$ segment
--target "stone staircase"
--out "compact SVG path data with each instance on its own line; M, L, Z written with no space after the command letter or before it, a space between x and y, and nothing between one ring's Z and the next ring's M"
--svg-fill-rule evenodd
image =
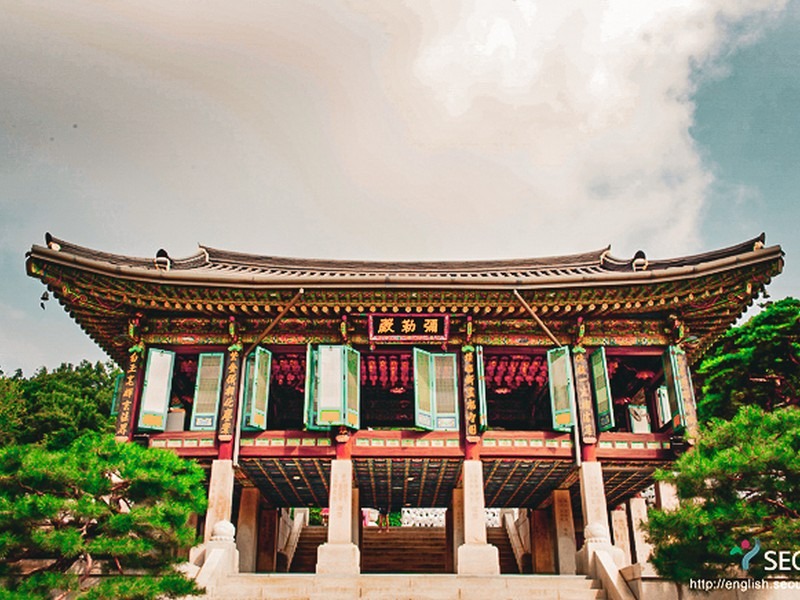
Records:
M501 574L518 574L520 573L509 537L504 527L487 527L487 542L492 545L498 548ZM530 573L530 568L524 571Z
M361 573L447 573L446 562L447 545L444 527L394 527L384 532L374 527L369 527L362 530L361 557Z
M305 526L301 533L290 568L290 572L295 573L314 573L317 560L317 547L327 541L327 527L321 526Z
M361 573L446 573L446 559L447 546L444 527L395 527L386 532L381 532L375 527L363 528L361 547ZM326 542L327 528L320 526L307 526L302 531L291 567L290 573L314 573L317 557L317 547ZM519 570L507 533L503 527L488 527L487 532L487 541L498 548L499 553L501 574L518 574ZM531 573L530 568L524 566L524 572Z
M203 600L540 600L606 600L607 596L596 581L580 576L536 575L465 576L444 572L446 561L446 544L444 528L398 527L381 534L377 528L366 528L362 534L362 573L358 575L318 575L314 574L318 546L326 541L327 531L326 527L310 526L302 531L290 573L251 574L247 573L222 574L210 580ZM503 571L516 572L516 564L504 530L488 531L489 540L499 547Z
M239 574L223 577L202 600L606 600L607 596L594 581L581 576L525 575L488 577L460 576L449 574L417 575L413 574L372 574L344 577L303 574Z

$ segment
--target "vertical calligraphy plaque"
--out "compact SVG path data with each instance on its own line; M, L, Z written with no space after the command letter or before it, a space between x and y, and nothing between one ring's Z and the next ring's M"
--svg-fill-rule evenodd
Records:
M464 410L467 440L471 442L477 442L479 438L478 435L478 410L475 361L475 351L470 347L465 347L462 351L462 364L464 376L463 377L462 388L464 403Z
M119 399L117 419L115 433L116 439L120 441L129 441L132 431L133 417L135 396L137 387L142 359L143 349L141 352L135 349L130 354L129 363L123 379L119 393Z
M222 394L220 412L220 419L218 431L218 437L220 441L231 441L233 434L233 427L235 416L236 403L241 361L241 349L234 347L228 350L223 374L222 387Z
M589 366L587 356L585 352L580 352L576 350L573 354L573 361L575 378L576 400L576 404L578 415L578 419L583 443L588 444L596 443L597 438L590 380Z

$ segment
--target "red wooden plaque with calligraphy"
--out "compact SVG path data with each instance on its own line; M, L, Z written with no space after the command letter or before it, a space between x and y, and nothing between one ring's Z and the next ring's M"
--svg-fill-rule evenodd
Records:
M391 343L404 342L408 343L421 342L444 342L448 340L449 332L449 315L445 314L369 314L369 340L373 343Z

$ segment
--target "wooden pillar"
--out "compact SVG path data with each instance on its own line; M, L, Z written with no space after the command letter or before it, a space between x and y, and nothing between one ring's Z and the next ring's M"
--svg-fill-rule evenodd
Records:
M464 500L462 488L454 488L452 493L451 502L446 514L446 527L449 523L448 548L448 556L447 558L448 572L457 572L458 562L458 549L464 542Z
M260 498L260 491L254 487L242 488L239 506L239 512L237 521L236 538L237 547L239 551L239 572L256 572L256 559L258 544L258 514Z
M352 543L360 547L361 529L362 522L358 487L352 489L352 514L351 518L352 520L351 524L352 532L351 539Z
M549 509L537 509L531 511L530 515L531 535L531 551L533 572L537 574L552 574L556 573L555 551L555 546L552 523Z
M258 547L256 563L256 570L259 572L275 572L277 569L277 557L279 524L280 514L278 509L266 508L261 508L258 523L258 533L257 537L259 542Z

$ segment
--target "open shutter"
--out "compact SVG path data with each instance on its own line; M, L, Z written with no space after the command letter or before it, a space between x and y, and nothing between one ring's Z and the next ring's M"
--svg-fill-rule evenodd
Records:
M166 424L166 417L169 407L175 352L152 348L148 352L138 425L141 430L164 431Z
M326 431L330 429L329 426L320 424L317 419L318 415L318 350L310 344L307 346L306 361L305 395L304 418L305 429L313 431Z
M680 370L677 363L676 349L674 346L670 346L663 356L663 360L665 379L669 401L669 413L673 430L678 433L683 430L686 424L685 415L684 400L680 378Z
M317 381L316 422L321 425L332 426L345 426L359 428L360 378L360 354L355 350L347 346L335 345L324 345L319 347L317 358Z
M482 346L478 345L476 349L477 390L478 404L479 409L478 424L479 433L487 430L489 425L488 420L487 397L484 358Z
M112 402L110 410L110 415L115 417L118 413L119 409L120 394L121 395L123 386L122 383L126 374L120 372L115 378L114 389L112 398Z
M433 412L434 410L433 403L433 390L431 354L418 348L413 348L413 361L415 396L415 426L423 429L434 430Z
M562 346L548 351L547 355L552 417L552 428L557 431L570 431L573 424L572 407L574 403L574 388L570 352L568 346Z
M353 348L345 346L344 350L346 366L345 379L345 399L346 421L347 426L356 429L360 427L360 353Z
M605 348L601 347L590 355L590 362L595 403L598 421L598 427L599 431L607 431L615 427L615 421L613 403L606 359Z
M415 388L415 425L421 429L440 431L458 431L458 405L457 358L454 353L430 353L415 347L413 351Z
M318 348L318 382L317 420L319 424L330 425L345 425L343 407L345 398L344 393L345 367L344 354L340 346L323 345Z
M243 400L242 413L242 429L252 429L249 425L252 408L253 392L255 365L255 353L250 353L245 359L243 367L244 371L244 390L242 396Z
M216 430L224 362L224 353L203 353L199 356L190 430L195 431L211 431Z
M435 431L458 431L457 360L456 355L452 353L444 354L431 354L435 377L434 382L434 412Z
M267 416L271 370L271 352L258 346L252 356L248 357L246 379L250 385L246 386L245 409L244 427L264 431L267 427Z

